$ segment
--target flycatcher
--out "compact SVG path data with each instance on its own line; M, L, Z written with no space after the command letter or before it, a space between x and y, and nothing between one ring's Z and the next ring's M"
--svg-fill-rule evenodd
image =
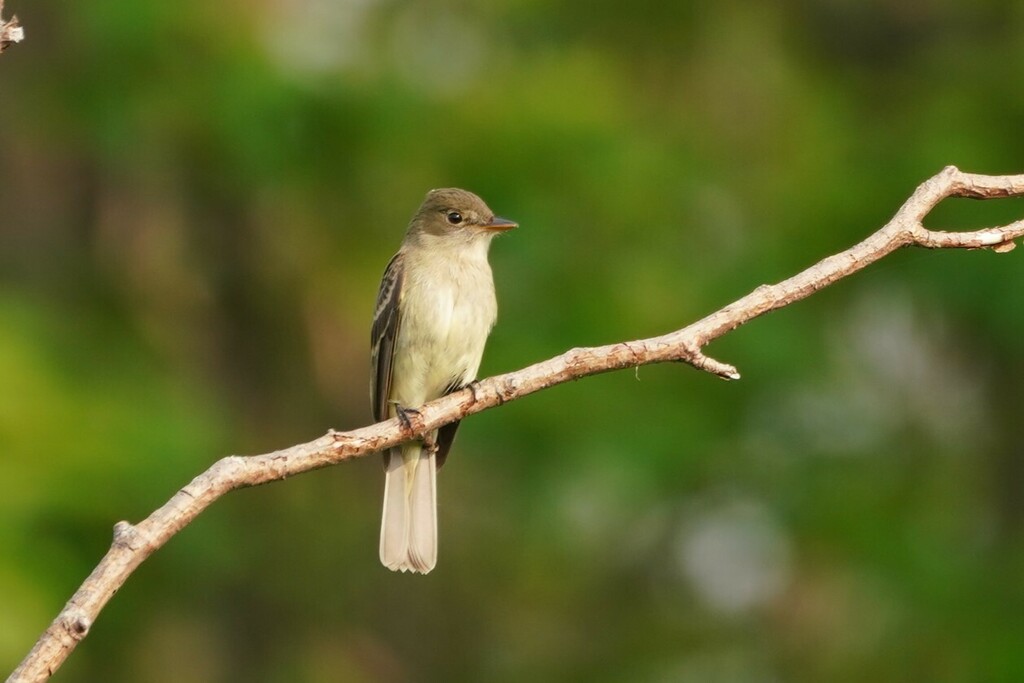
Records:
M371 401L376 421L404 415L427 402L466 386L476 378L487 338L496 320L497 308L492 273L487 256L492 237L518 225L495 215L479 197L465 190L450 188L430 191L410 223L402 245L387 266L379 289L372 329ZM450 450L459 422L454 422L428 435L424 441L416 440L384 451L385 484L380 544L380 561L391 570L426 573L435 567L437 554L436 474Z

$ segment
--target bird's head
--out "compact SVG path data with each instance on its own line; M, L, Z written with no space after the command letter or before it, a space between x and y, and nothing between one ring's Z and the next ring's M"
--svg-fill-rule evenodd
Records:
M496 234L518 227L515 222L495 216L493 212L480 197L468 191L456 188L431 189L410 224L410 233L437 236L457 236L467 240L481 237L491 238Z

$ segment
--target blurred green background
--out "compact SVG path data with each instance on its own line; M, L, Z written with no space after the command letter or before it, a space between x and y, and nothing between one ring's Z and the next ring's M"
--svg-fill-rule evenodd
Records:
M501 313L480 372L506 372L568 349L665 333L853 243L883 224L917 185L947 164L984 173L1024 173L1024 5L993 0L716 2L287 0L277 1L9 0L28 37L0 58L0 671L12 669L105 551L116 520L140 520L223 454L260 453L368 422L368 334L378 279L424 193L433 186L466 186L523 227L492 246ZM227 496L145 563L118 594L54 680L67 682L676 681L712 682L1024 681L1024 456L1018 426L1024 368L1024 253L905 252L719 341L708 352L739 367L744 380L728 384L681 366L647 367L564 385L467 420L440 480L441 561L430 577L392 575L376 560L382 472L375 457ZM1024 217L1024 201L946 202L928 221L937 228L981 227Z

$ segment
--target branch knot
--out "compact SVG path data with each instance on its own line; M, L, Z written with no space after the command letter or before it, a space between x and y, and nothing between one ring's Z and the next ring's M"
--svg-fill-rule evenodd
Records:
M84 639L88 634L92 624L92 619L82 610L77 608L70 611L64 615L61 621L62 626L67 634L76 641Z
M137 551L144 547L151 548L155 548L156 544L152 538L140 531L139 527L131 524L126 521L121 521L114 525L113 546L119 548L123 548L132 551Z

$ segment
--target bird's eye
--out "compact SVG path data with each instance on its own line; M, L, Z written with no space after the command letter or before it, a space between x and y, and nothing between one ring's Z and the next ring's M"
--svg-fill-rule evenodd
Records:
M447 220L450 224L456 225L460 224L463 220L463 216L459 212L455 211L449 211L446 216Z

